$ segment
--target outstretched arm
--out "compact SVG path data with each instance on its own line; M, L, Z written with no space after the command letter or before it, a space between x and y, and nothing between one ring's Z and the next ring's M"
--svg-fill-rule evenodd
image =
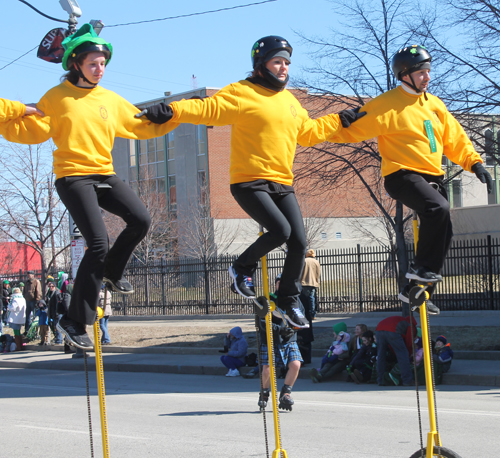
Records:
M43 112L34 104L25 105L21 103L4 99L0 99L0 133L6 140L17 143L28 144L36 144L45 142L51 137L50 126L50 118L45 116Z

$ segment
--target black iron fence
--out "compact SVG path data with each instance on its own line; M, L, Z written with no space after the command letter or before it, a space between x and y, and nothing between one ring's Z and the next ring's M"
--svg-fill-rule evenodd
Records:
M112 303L115 315L183 315L206 314L250 314L254 312L251 302L230 291L230 278L227 271L235 256L221 256L216 258L202 259L177 259L173 261L163 261L153 265L130 264L125 273L136 291L131 295L113 294ZM385 247L358 247L352 249L318 250L316 256L322 267L321 286L318 291L320 312L349 313L376 311L400 311L397 263L394 254ZM484 239L463 242L459 241L452 244L443 270L444 281L439 284L433 296L433 301L443 310L500 310L500 240L488 237ZM285 253L278 252L268 255L269 287L273 286L275 277L282 269ZM254 277L257 293L262 293L262 277L260 268ZM414 247L410 244L407 248L409 257L413 259ZM21 272L17 279L22 280L25 276ZM2 279L11 277L3 275Z

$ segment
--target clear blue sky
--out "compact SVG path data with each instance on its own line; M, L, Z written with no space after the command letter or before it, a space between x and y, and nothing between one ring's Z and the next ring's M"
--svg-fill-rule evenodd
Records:
M291 74L308 64L307 51L293 31L300 31L309 36L328 36L328 27L335 27L339 19L334 10L335 3L327 0L279 0L270 3L204 15L137 25L104 28L100 35L113 44L115 53L100 85L116 92L134 104L163 96L165 90L176 94L193 88L192 75L196 75L197 87L220 87L246 77L251 68L250 48L258 38L268 35L281 35L288 39L294 47ZM260 0L145 0L128 2L123 0L77 0L83 14L78 20L79 26L93 19L100 19L107 25L111 25L187 14L258 2ZM48 31L65 25L45 18L17 0L3 0L0 27L2 39L0 43L0 68L39 44ZM0 97L25 102L37 102L47 90L58 84L63 71L61 65L46 62L36 58L36 49L15 63L0 71ZM34 6L46 14L61 19L67 19L68 15L61 7L58 0L27 0Z

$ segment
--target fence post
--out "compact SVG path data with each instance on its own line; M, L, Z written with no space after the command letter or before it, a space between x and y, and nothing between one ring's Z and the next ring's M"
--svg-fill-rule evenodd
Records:
M488 251L488 266L489 288L489 294L490 310L494 310L494 302L493 279L493 270L492 247L492 240L491 235L487 235Z
M166 307L165 286L165 279L164 264L164 260L162 257L160 260L160 269L161 281L162 297L163 315L166 315Z
M361 256L360 244L357 244L358 270L358 276L359 298L359 309L360 313L362 313L364 309L363 303L363 299L362 278Z
M211 301L210 286L210 282L207 264L207 258L204 254L203 259L204 276L205 282L205 290L206 312L207 316L209 313L209 304Z

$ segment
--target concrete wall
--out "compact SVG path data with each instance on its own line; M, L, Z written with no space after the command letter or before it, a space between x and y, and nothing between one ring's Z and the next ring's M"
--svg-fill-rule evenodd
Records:
M470 240L480 238L484 238L488 235L495 237L500 237L500 204L494 205L486 205L453 209L451 213L454 235L454 240Z

